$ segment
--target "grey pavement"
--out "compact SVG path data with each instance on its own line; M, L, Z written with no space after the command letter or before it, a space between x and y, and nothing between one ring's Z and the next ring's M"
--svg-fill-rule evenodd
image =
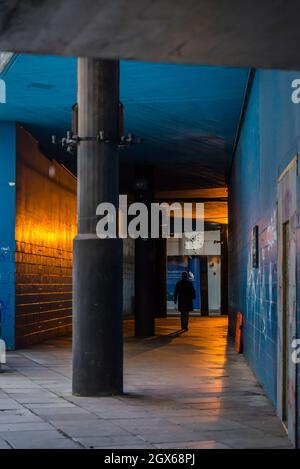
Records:
M281 423L276 416L273 408L242 356L235 353L227 338L227 318L202 318L192 317L189 332L181 334L174 334L179 328L179 317L157 320L157 336L146 339L132 338L133 324L131 320L125 321L125 357L124 370L125 392L123 396L100 398L86 398L71 396L71 338L61 338L22 350L8 353L8 365L0 377L0 449L19 448L120 448L228 449L237 448L290 448L291 446Z

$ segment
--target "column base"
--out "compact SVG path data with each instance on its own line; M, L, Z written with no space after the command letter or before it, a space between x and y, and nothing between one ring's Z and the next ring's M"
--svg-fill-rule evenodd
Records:
M74 240L73 255L73 381L72 391L75 396L111 396L123 393L123 342L122 319L122 241L118 239L101 240L92 235L80 235Z

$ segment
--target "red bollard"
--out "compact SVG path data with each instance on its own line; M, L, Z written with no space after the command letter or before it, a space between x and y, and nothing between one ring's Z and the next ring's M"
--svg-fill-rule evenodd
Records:
M236 325L235 344L235 349L237 353L242 353L243 351L243 316L241 312L238 312L236 318Z

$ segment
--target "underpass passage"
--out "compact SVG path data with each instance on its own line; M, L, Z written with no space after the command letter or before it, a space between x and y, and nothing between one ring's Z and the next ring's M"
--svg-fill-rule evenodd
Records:
M75 394L94 396L122 394L123 386L121 288L127 293L126 308L143 327L136 328L136 333L144 338L126 344L130 374L126 375L126 386L134 394L119 399L131 408L128 417L134 416L142 399L148 418L152 411L151 399L155 399L154 414L159 419L166 406L166 421L177 426L181 432L176 438L167 430L161 435L160 444L168 444L169 433L178 442L213 441L212 445L247 445L246 439L226 439L231 428L223 435L205 434L207 426L187 437L173 421L173 413L199 411L217 412L218 424L228 406L231 414L243 411L239 424L245 425L244 405L257 419L255 390L240 391L239 366L244 367L242 359L222 351L223 361L216 373L211 350L216 331L212 328L205 331L203 344L186 341L187 336L176 334L176 323L172 319L165 338L152 339L155 332L154 314L166 312L152 305L154 287L163 294L154 303L163 304L164 289L157 288L166 272L166 246L160 246L161 256L147 252L146 243L133 242L125 251L129 257L128 268L122 279L122 252L111 245L111 256L95 236L95 208L98 201L116 200L119 192L131 195L131 202L143 199L148 207L152 200L205 202L205 231L220 231L218 238L213 237L219 252L199 253L200 259L192 259L191 271L201 293L201 314L227 314L227 305L233 329L237 310L245 317L244 351L247 359L282 420L288 423L290 439L297 446L298 415L297 366L291 355L288 363L287 353L297 329L297 243L299 186L297 182L298 150L293 148L297 135L298 115L292 99L277 99L278 90L290 90L297 74L278 71L175 66L167 64L121 63L123 83L119 88L118 64L100 59L79 59L79 80L76 81L75 60L51 57L29 57L21 54L6 63L5 79L9 88L18 89L1 109L1 152L0 199L5 229L1 244L0 287L3 323L3 336L9 348L24 347L27 340L53 339L71 325L71 234L68 245L59 253L59 247L33 242L41 237L44 244L54 224L63 237L69 232L35 211L34 217L24 216L25 244L18 228L20 179L18 169L19 153L15 122L21 122L45 152L44 165L47 184L28 183L31 196L34 187L39 188L31 199L41 198L42 188L53 187L53 164L47 159L61 154L52 148L50 135L54 132L61 137L69 127L78 84L78 136L84 136L79 156L78 186L80 190L78 219L87 221L78 231L84 250L75 250L73 275L74 361L74 380L81 383L73 388ZM116 144L122 143L119 94L124 103L126 127L144 140L144 144L129 152L132 157L120 157L120 171L117 163ZM47 353L41 363L48 368L24 371L37 373L42 379L41 384L69 394L69 375L56 383L57 371ZM227 256L227 227L223 215L211 217L207 208L227 207L227 194L224 186L229 184L229 248ZM209 281L221 276L218 298L210 306ZM39 398L45 416L66 404L49 402ZM250 431L250 445L272 445L275 439L259 442ZM156 442L144 437L140 425L135 435L151 446ZM83 150L90 137L92 159ZM46 221L39 230L27 221ZM212 196L201 191L221 190L226 193ZM50 430L45 421L38 421L40 430ZM105 102L100 105L92 98L94 92L99 100L101 95ZM55 364L57 346L65 342L52 343ZM176 391L168 395L168 383L173 383ZM205 398L209 389L209 401L201 401L197 409L199 396ZM85 430L74 428L75 436L81 437ZM112 64L114 80L103 80L104 76L109 77ZM112 133L112 140L103 141L102 136ZM158 335L165 323L157 321ZM258 392L259 407L266 406ZM281 428L277 447L283 445ZM218 390L217 401L212 401L214 389ZM104 375L112 378L104 388ZM182 249L179 245L174 256L181 256ZM189 268L189 260L186 256L183 269ZM74 222L76 218L76 206L72 201ZM222 394L228 381L230 393ZM60 279L67 290L60 291ZM61 207L61 198L52 206ZM92 104L96 112L86 112ZM101 244L101 252L91 247ZM45 274L55 272L50 281ZM229 258L229 283L227 272L227 258ZM216 88L223 100L216 99ZM204 268L196 270L198 260ZM292 334L285 333L287 323ZM32 214L32 204L25 204ZM89 121L92 129L84 129ZM116 186L120 173L120 189ZM287 304L294 305L290 312ZM66 434L72 436L72 428Z
M180 333L179 317L156 320L157 336L143 339L133 337L134 324L132 320L125 320L125 393L119 397L95 398L76 397L71 395L71 338L59 338L15 352L8 353L10 372L1 376L0 411L6 409L0 421L0 447L35 448L145 448L289 448L290 444L282 425L276 416L273 408L242 356L235 353L232 344L228 342L226 317L191 317L189 333Z

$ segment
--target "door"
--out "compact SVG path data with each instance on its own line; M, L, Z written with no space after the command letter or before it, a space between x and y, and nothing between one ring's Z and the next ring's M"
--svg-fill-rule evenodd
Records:
M292 359L292 342L296 337L297 315L296 288L296 250L297 198L296 194L297 172L297 157L295 157L280 176L278 180L278 339L277 380L277 411L286 428L290 439L295 446L296 442L296 378L297 366Z
M289 240L290 236L289 221L283 223L282 230L282 303L282 354L283 358L282 371L282 385L283 389L282 400L282 420L288 430L289 412L289 346L290 342L289 331L289 325L291 321L289 306L289 260L290 254L289 249L290 245Z

